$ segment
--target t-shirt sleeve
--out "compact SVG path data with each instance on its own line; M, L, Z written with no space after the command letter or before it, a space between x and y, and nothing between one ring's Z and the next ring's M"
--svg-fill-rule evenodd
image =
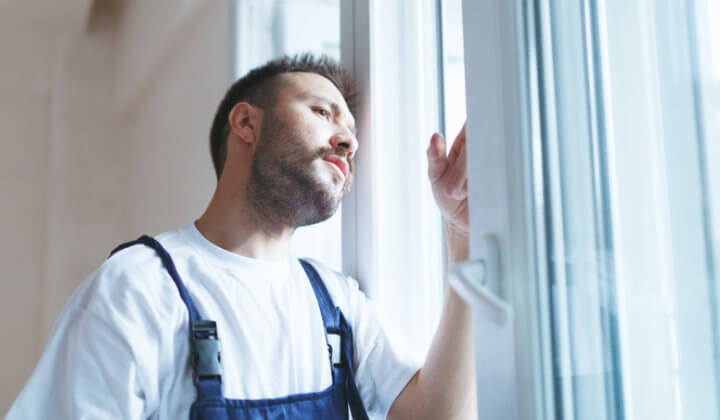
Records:
M49 342L34 372L7 414L8 420L38 418L96 419L103 418L134 419L147 418L157 391L156 381L150 377L157 371L158 340L159 332L143 296L131 286L139 274L126 270L121 273L102 267L85 281L67 304L55 326Z
M382 320L374 303L358 287L357 281L347 278L349 286L348 304L349 320L354 334L354 363L356 374L356 382L364 404L370 418L385 419L395 399L422 365L421 355L411 349L402 333L390 330Z

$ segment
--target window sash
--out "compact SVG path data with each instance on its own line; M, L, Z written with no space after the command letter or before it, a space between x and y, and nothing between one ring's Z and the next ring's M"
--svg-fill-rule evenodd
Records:
M547 293L547 286L541 281L544 246L537 247L537 222L533 217L537 204L534 200L536 189L543 186L533 184L534 152L535 143L530 141L537 123L532 117L530 104L538 78L529 71L536 57L531 54L535 33L528 30L528 24L533 27L528 8L532 3L519 0L464 0L463 8L466 78L468 157L471 233L471 259L490 260L492 252L487 243L498 242L500 254L500 279L487 279L490 288L514 308L514 347L515 381L506 398L516 400L516 409L513 413L491 399L493 383L507 383L507 378L492 376L503 373L492 369L493 360L502 363L502 358L493 359L490 353L478 350L488 347L481 337L476 337L475 343L478 374L478 418L513 418L554 419L552 394L545 391L552 382L550 337L550 322L546 303L541 297Z

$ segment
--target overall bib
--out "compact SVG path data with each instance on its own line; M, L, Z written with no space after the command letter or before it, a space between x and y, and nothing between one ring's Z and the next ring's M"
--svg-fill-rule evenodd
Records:
M161 259L165 268L171 276L188 311L190 328L189 342L194 381L197 391L197 398L191 407L190 420L291 419L348 419L348 405L354 420L367 420L368 418L355 383L352 363L353 347L352 331L340 309L334 305L328 292L314 267L306 261L299 260L309 279L322 315L329 355L328 360L332 374L332 384L321 392L297 394L279 398L267 399L237 400L224 398L222 392L222 374L219 336L215 321L202 319L181 279L169 254L155 238L144 235L138 239L118 246L111 254L133 245L140 244L153 248Z

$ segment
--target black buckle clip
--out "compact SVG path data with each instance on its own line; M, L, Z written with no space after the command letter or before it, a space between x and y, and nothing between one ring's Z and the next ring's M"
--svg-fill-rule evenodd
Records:
M209 320L199 320L195 321L191 321L191 362L193 369L195 384L199 379L203 379L215 377L220 380L222 375L220 343L218 339L216 322Z
M328 331L327 334L327 340L328 348L330 355L331 362L334 367L342 365L342 338L341 334Z

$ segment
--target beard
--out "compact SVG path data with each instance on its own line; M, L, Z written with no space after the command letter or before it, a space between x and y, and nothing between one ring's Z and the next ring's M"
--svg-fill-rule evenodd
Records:
M335 213L344 194L348 191L352 182L353 164L350 160L348 173L341 189L333 183L324 182L316 173L316 162L326 156L333 154L334 150L330 146L313 150L308 148L300 133L291 129L270 112L267 112L261 130L258 144L253 158L248 188L248 199L260 216L277 226L290 226L295 228L313 224L326 220Z

